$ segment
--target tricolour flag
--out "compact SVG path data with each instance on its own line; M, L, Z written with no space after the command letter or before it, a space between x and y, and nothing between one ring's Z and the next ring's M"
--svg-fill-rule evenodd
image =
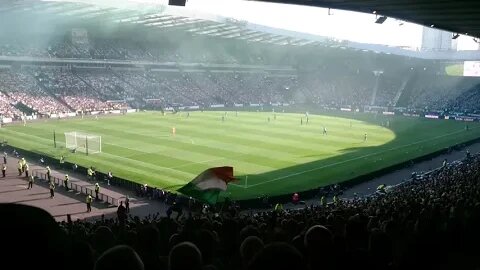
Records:
M200 174L187 184L178 190L180 192L186 195L194 198L198 200L206 202L210 204L214 204L217 202L220 191L227 191L227 184L235 179L233 175L233 167L226 166L224 167L220 167L210 168L206 170Z

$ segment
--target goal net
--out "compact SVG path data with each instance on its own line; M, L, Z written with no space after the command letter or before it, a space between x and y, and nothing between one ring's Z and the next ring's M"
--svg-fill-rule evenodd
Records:
M73 150L90 154L101 153L101 136L90 134L78 132L65 132L65 147L70 150Z

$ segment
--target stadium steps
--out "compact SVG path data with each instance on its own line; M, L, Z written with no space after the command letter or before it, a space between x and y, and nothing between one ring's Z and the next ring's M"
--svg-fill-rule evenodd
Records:
M398 99L396 96L395 99L396 99L394 103L395 106L400 107L407 107L410 101L410 98L414 90L414 87L416 82L418 78L418 76L414 71L402 85L404 87L401 87L398 94Z
M27 115L31 115L31 114L36 111L31 108L20 102L18 102L14 105L13 106L14 100L6 91L2 90L0 90L0 91L4 96L8 98L7 100L9 100L8 102L10 105L11 106L15 108L21 112Z
M162 82L158 80L155 76L150 76L146 79L152 80L157 83L158 83L166 88L165 89L169 91L172 95L182 99L188 102L192 102L196 103L197 102L193 100L187 96L183 94L178 93L169 83L168 81ZM170 106L173 104L167 104Z
M374 106L373 105L375 104L377 92L378 90L381 77L381 74L377 75L379 76L375 76L376 78L375 85L373 91L371 100L370 105Z
M96 90L94 87L74 70L72 70L73 75L74 75L86 85L87 85L89 89L99 97L104 100L108 100L108 97L105 95ZM113 94L114 94L113 90L112 93ZM111 91L111 88L107 88L110 89Z
M204 96L216 101L220 103L225 103L225 100L219 100L217 97L213 96L210 95L203 90L204 88L199 85L196 81L196 80L189 76L188 72L183 73L189 78L189 81L187 81L185 78L185 81L190 83L200 92L202 92Z
M23 103L22 102L18 102L13 106L17 109L26 115L31 115L35 112L36 112L35 110L29 107Z
M400 87L397 91L392 102L393 106L397 106L395 105L397 104L399 99L402 94L404 89L405 89L406 85L408 82L410 78L409 76L408 78L404 79L401 86Z
M163 83L154 76L146 74L145 73L144 77L147 81L154 84L159 85L159 89L161 85L161 94L165 94L164 88L165 89L169 92L173 92L171 94L175 96L177 96L173 90L168 86ZM165 100L165 106L168 107L174 107L174 104L169 100Z
M0 90L0 92L4 95L9 98L11 98L9 94L5 91L4 90Z
M125 80L125 78L113 70L110 70L111 73L126 84L127 85L133 89L136 89L136 87L129 82L130 81ZM116 86L122 88L123 92L127 92L120 86Z
M220 87L224 89L228 89L232 87L228 87L218 79L217 78L215 72L211 72L210 74L212 75L210 79L215 83L220 86ZM241 102L246 102L246 101L239 98L238 99L236 95L235 97L235 94L237 91L234 90L232 94L234 95L233 97L240 101Z
M183 99L188 102L196 102L184 94L178 93L178 91L171 86L167 81L164 85L167 90L168 90L174 95Z
M35 76L33 76L37 82L37 84L42 90L53 98L58 102L62 104L68 108L71 111L75 112L76 110L67 103L62 99L53 93L51 89L49 88L41 81L39 77Z

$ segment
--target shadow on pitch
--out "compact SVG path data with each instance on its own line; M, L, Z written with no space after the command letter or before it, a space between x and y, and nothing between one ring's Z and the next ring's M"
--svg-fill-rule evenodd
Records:
M403 163L404 157L414 157L429 155L421 150L425 142L421 136L418 142L410 142L404 139L418 130L425 132L425 123L432 120L409 121L403 119L397 120L389 120L393 123L388 129L395 135L391 140L381 145L370 145L362 140L363 133L358 135L359 139L348 147L340 150L338 155L326 158L321 155L309 155L304 157L319 158L312 161L262 173L248 175L248 186L244 187L246 175L236 175L237 183L228 187L227 193L242 198L258 198L266 194L275 195L312 190L325 186L353 179L359 179L363 177L372 177L371 173L381 170L383 161L388 166ZM376 118L369 115L362 115L358 116L335 114L333 116L356 119L372 125L381 126L381 122L391 118L380 116ZM408 146L408 153L400 149ZM395 163L396 153L399 161ZM464 128L459 126L459 132ZM322 112L321 115L330 115ZM443 150L439 147L436 151Z

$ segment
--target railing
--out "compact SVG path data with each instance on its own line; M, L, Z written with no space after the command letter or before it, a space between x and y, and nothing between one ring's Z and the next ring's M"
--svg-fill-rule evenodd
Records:
M77 184L71 181L69 181L67 185L69 189L73 190L79 193L87 195L91 195L94 199L95 197L95 192L94 188L90 188L84 185ZM98 196L99 200L109 204L111 205L118 206L119 202L118 203L119 199L115 198L114 198L103 193L99 192ZM58 178L53 176L51 176L51 180L55 184L59 186L64 186L63 179ZM42 173L38 171L34 171L34 176L38 178L43 180L47 180L47 176L46 173Z

